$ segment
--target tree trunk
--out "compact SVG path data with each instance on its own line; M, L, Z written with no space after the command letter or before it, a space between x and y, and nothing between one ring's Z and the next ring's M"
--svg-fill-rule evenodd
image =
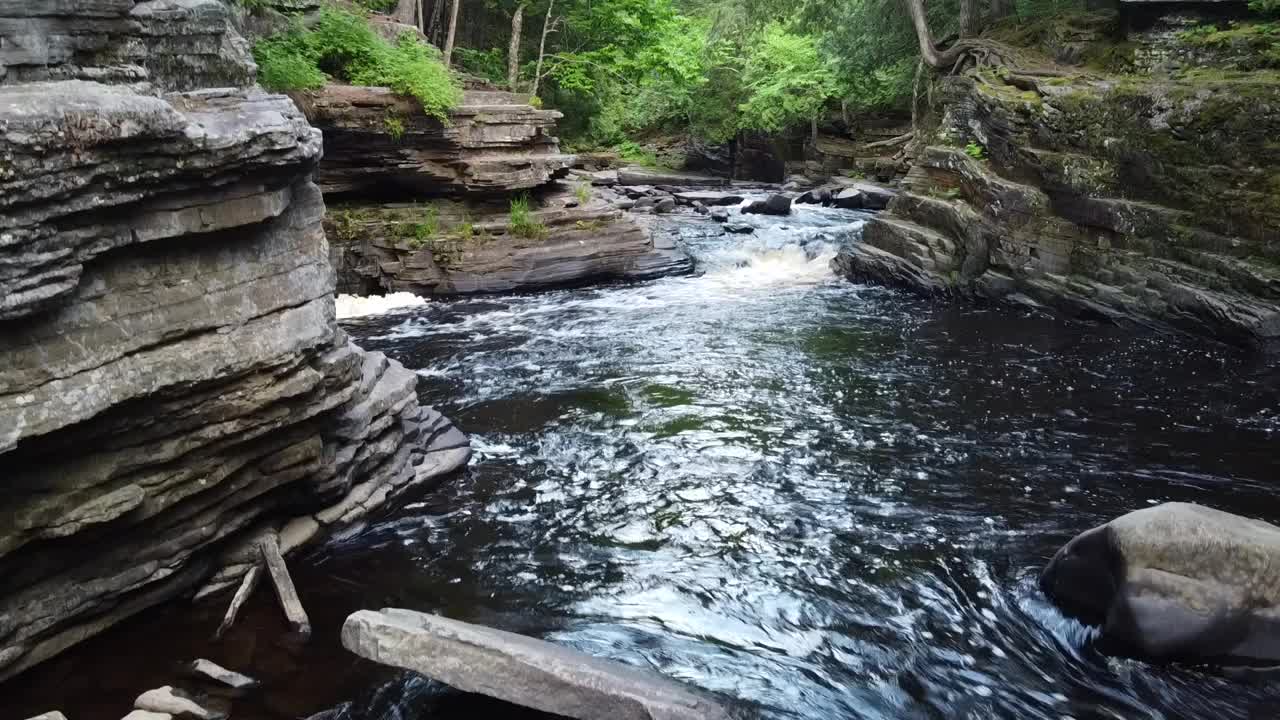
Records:
M990 0L990 19L993 21L998 21L1014 14L1014 4L1013 0Z
M550 0L544 20L544 24L541 36L532 89L532 94L536 96L538 92L541 77L545 51L546 40L549 32L553 30L552 17L552 11L554 6L555 0Z
M974 36L978 33L979 15L978 0L960 0L959 22L960 30L960 37L965 38Z
M524 4L520 3L515 10L512 17L511 34L508 57L508 84L511 92L516 92L518 88L519 60L519 51L523 18Z
M395 22L406 25L416 25L416 11L417 0L399 0L392 14L392 18Z
M963 51L962 47L956 46L942 52L938 52L928 23L923 0L904 0L917 36L921 57L926 64L933 68L947 68L954 64L959 58Z
M454 47L455 38L459 8L461 0L452 0L451 14L443 54L443 63L447 69L451 64L451 58Z

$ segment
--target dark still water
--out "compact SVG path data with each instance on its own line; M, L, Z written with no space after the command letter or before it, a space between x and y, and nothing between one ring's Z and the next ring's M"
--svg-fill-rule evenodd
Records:
M1164 499L1194 501L1280 523L1277 450L1280 446L1280 375L1264 358L1140 331L1061 322L1006 310L937 306L898 292L836 280L827 267L838 243L854 240L862 218L853 212L802 208L792 219L759 219L755 236L720 236L700 220L673 220L703 273L696 277L534 295L455 301L351 320L344 326L364 347L383 350L422 375L422 395L472 435L477 455L464 475L292 564L318 633L306 651L289 651L268 638L283 624L261 590L245 627L211 651L207 638L226 602L128 624L35 674L33 689L99 673L123 655L134 664L115 671L136 695L171 659L212 656L268 681L262 699L237 706L236 717L292 718L343 702L352 719L515 717L450 700L422 679L358 662L336 647L337 624L350 609L397 605L512 629L663 673L720 694L748 718L1271 718L1280 716L1280 683L1230 680L1197 669L1161 668L1100 657L1088 648L1088 631L1056 614L1034 586L1046 558L1076 532Z

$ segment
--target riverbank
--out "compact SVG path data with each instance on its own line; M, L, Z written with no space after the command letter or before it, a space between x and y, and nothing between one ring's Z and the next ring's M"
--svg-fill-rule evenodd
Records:
M281 642L284 623L269 594L258 595L222 645L207 644L223 604L173 605L32 670L5 696L23 710L58 696L71 720L117 720L140 689L166 683L176 662L202 655L263 680L263 691L237 707L247 718L295 718L350 701L349 718L435 712L446 718L501 711L448 695L424 680L357 660L338 646L337 629L348 612L369 607L407 607L540 636L593 654L644 666L738 700L763 718L893 716L966 709L997 718L1051 719L1201 708L1242 712L1280 702L1270 687L1228 684L1201 670L1103 663L1088 653L1081 630L1061 620L1034 587L1043 559L1078 531L1113 517L1119 509L1167 500L1204 501L1244 514L1278 511L1270 482L1280 394L1276 369L1255 356L1146 331L1070 322L1006 309L940 305L885 288L847 283L830 272L829 259L866 215L798 205L792 218L756 216L753 236L723 235L713 220L690 216L665 217L700 264L700 275L530 295L463 298L344 322L351 336L419 371L423 396L473 434L476 458L459 479L372 516L357 533L333 539L290 563L316 634L301 651Z

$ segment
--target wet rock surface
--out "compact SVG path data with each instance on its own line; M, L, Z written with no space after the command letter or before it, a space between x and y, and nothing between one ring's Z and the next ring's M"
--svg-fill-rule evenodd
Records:
M0 531L0 678L7 678L147 608L205 585L206 593L231 586L252 566L234 557L240 546L273 534L293 519L345 508L317 524L346 522L405 487L437 476L465 462L465 442L438 413L417 404L414 375L378 353L363 353L336 326L320 192L310 178L320 156L320 137L289 100L244 84L252 68L220 48L242 46L221 3L108 2L85 18L56 3L0 5L0 22L30 23L45 45L6 44L0 56L6 71L0 83L0 330L0 463L5 469L6 493ZM117 64L135 56L140 34L165 72ZM20 83L34 77L119 79L127 68L129 86L74 79Z
M353 613L343 626L342 638L345 648L375 662L412 670L468 692L479 693L554 714L582 720L728 720L729 715L712 700L661 676L523 635L407 610L388 609Z

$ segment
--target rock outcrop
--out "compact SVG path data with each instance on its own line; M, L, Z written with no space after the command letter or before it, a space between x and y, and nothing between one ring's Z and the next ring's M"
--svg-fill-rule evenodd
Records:
M1092 70L1064 68L1061 77L1034 77L988 71L936 79L915 165L888 212L868 223L862 243L848 248L835 262L850 277L889 282L931 293L1001 299L1081 316L1182 330L1240 344L1270 346L1280 342L1280 160L1280 78L1273 70L1243 71L1186 67L1175 72L1105 77ZM1100 41L1095 55L1120 51Z
M560 716L585 720L728 720L729 714L713 700L663 677L534 638L408 610L386 609L379 611L358 611L347 618L341 636L345 648L372 661L418 672L462 690L486 695Z
M326 196L341 193L369 196L382 192L437 196L449 194L503 194L542 186L567 171L574 157L559 152L558 140L551 134L561 113L532 107L529 95L492 90L465 90L463 103L449 112L447 123L425 115L415 100L394 94L388 88L329 85L318 91L295 94L313 124L325 133L325 156L316 179Z
M237 562L242 545L275 533L286 553L330 525L350 520L406 486L428 480L466 462L467 440L436 412L417 403L415 375L378 353L364 353L334 323L333 276L321 222L325 206L311 176L321 154L321 138L290 101L247 84L255 71L221 4L213 0L107 0L79 5L39 0L0 5L0 365L0 487L0 678L8 677L156 603L190 592L217 572L209 589L228 586L251 565Z
M692 271L692 262L668 236L656 233L600 199L581 205L572 193L562 192L542 197L542 208L530 212L531 228L514 228L509 224L507 208L500 204L435 201L428 205L355 206L335 208L329 215L330 238L335 238L333 264L338 270L338 291L358 295L408 292L422 296L442 296L544 289L590 281L637 280ZM433 232L419 234L429 217Z
M327 219L340 292L364 295L400 292L436 296L533 290L615 279L640 279L691 271L692 261L664 236L657 236L608 203L589 180L579 179L573 186L555 181L572 165L573 156L560 153L552 130L560 113L531 107L528 95L491 90L467 89L464 104L451 111L447 125L425 116L417 105L382 88L333 86L296 98L325 133L325 153L317 178L332 203ZM515 200L529 211L517 222L511 209ZM601 185L617 182L611 174ZM403 202L384 202L388 196Z

